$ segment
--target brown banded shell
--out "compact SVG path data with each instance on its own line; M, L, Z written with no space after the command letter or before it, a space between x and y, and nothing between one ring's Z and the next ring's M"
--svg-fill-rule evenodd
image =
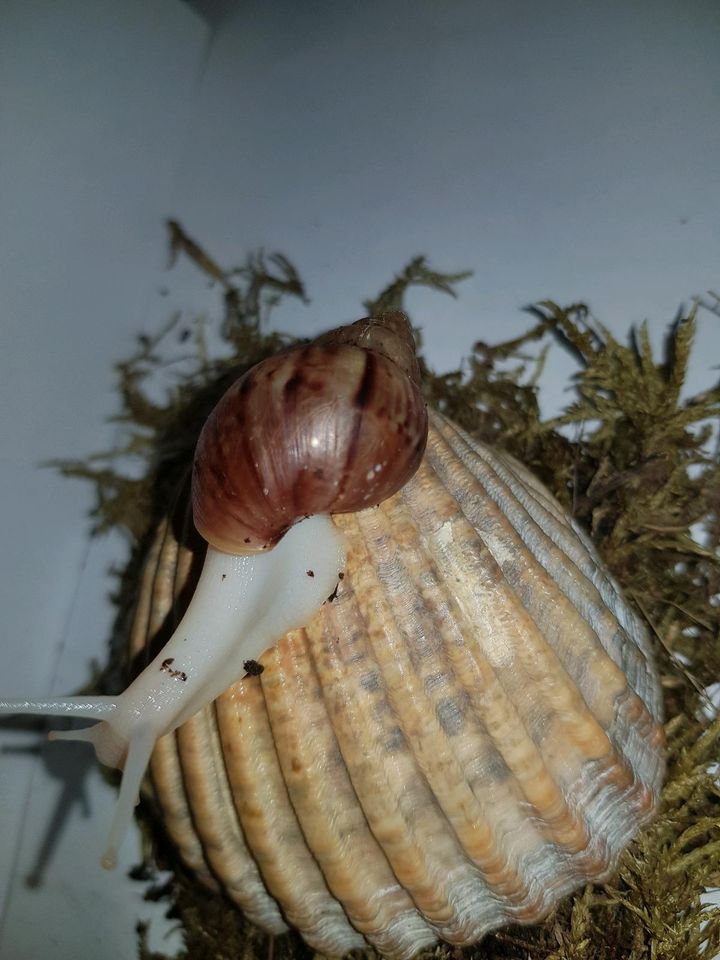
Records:
M351 512L377 504L399 490L415 472L423 454L427 432L427 412L422 393L412 328L406 315L397 310L332 330L306 345L300 345L265 360L248 370L221 398L206 421L198 441L193 466L192 494L194 526L215 549L234 554L261 552L274 546L291 526L308 515Z
M471 943L506 922L538 922L567 892L610 873L622 849L653 812L663 773L660 690L644 628L596 557L593 547L536 479L515 461L474 441L439 414L432 414L427 450L417 474L401 491L378 507L334 518L348 541L347 570L335 596L306 628L287 635L261 658L263 673L236 682L216 702L159 742L151 764L152 785L169 831L187 862L205 882L223 888L254 922L275 933L294 925L313 948L333 956L370 943L385 957L406 958L440 938L455 944ZM133 634L136 653L156 636L192 574L193 556L163 526L149 559Z

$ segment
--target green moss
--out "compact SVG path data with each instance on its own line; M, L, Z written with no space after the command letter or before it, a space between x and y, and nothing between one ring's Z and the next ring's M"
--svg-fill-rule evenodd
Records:
M710 960L720 949L720 912L704 904L704 889L720 883L720 795L711 765L720 759L720 720L713 720L704 689L720 677L720 453L709 452L712 425L720 413L720 387L683 399L682 390L693 340L697 306L669 329L662 358L653 358L646 327L628 333L628 343L620 343L579 304L563 308L548 300L531 309L532 325L524 337L498 344L476 343L462 370L437 374L423 361L427 399L477 436L501 444L535 470L594 539L603 558L650 625L665 692L669 764L659 815L625 853L614 878L604 886L588 887L569 898L540 926L499 930L463 953L472 958L544 958L550 960ZM275 352L288 338L263 332L269 314L284 297L306 300L296 269L282 255L253 254L239 270L224 271L173 222L171 230L173 250L187 255L221 288L224 307L223 334L233 353L229 360L210 358L199 335L197 366L173 385L163 403L151 402L145 388L163 362L163 347L180 332L174 322L155 337L139 336L137 352L118 367L127 441L122 451L143 459L146 469L140 479L130 479L111 468L111 455L59 465L65 473L93 480L97 491L96 530L120 525L130 531L138 548L118 588L119 614L111 664L99 682L104 690L121 686L126 617L133 604L145 538L186 476L198 430L217 398L242 369ZM153 828L146 834L155 859L174 868L174 880L160 894L184 929L185 957L194 960L310 956L310 952L294 934L274 941L253 929L221 895L209 893L194 883ZM550 341L559 341L576 359L575 398L560 417L545 423L540 416L536 385ZM417 257L366 307L369 313L403 306L405 291L418 284L455 295L455 285L468 274L441 274ZM456 952L441 945L423 956L456 957ZM142 960L160 960L147 949L139 931ZM701 523L706 533L702 546L690 534Z

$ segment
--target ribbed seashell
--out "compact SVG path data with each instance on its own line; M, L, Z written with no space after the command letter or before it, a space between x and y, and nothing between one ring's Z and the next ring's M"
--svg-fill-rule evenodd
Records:
M262 656L263 673L237 681L217 701L158 743L151 764L152 785L169 833L200 880L225 890L251 920L275 934L295 926L313 949L336 956L369 943L387 958L406 958L439 939L465 945L504 924L537 922L569 891L611 873L622 849L653 812L663 773L660 690L644 628L597 557L592 545L540 483L515 460L476 441L434 412L425 457L416 475L399 493L375 508L334 518L348 540L347 572L336 594L306 628L289 634ZM131 643L138 654L171 619L180 615L184 584L193 577L194 553L178 544L167 523L161 527L148 561Z

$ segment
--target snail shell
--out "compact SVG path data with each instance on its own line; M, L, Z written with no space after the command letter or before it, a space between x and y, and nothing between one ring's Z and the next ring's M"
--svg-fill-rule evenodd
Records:
M158 742L151 764L152 785L168 830L187 863L205 883L221 888L260 926L277 934L292 925L315 950L336 956L369 943L387 958L406 958L438 939L467 945L502 924L538 922L568 891L609 874L626 844L653 812L663 773L660 690L645 632L585 537L537 480L513 459L476 442L438 413L432 413L427 449L415 477L379 507L333 517L347 540L347 570L336 594L304 629L291 632L261 657L263 673L236 681L215 703ZM178 615L197 560L164 523L149 557L132 636L133 652L140 653Z
M395 311L330 331L307 345L293 348L254 366L229 389L212 412L200 435L194 460L192 493L194 522L202 536L217 549L236 555L270 549L294 523L308 515L355 511L377 503L395 493L417 469L426 443L427 419L411 327L405 315Z

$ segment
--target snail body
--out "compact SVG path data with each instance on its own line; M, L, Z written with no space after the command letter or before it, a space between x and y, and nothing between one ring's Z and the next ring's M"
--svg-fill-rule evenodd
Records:
M273 933L295 926L312 948L333 956L370 944L383 956L403 960L440 939L459 945L475 942L494 927L540 921L565 893L610 874L622 849L655 809L663 773L661 694L646 631L597 557L592 545L542 485L515 460L472 439L443 416L432 411L427 448L417 473L396 493L375 508L332 518L346 545L345 574L333 596L302 629L291 631L261 656L262 674L238 680L209 707L158 743L150 765L153 790L169 832L186 862L206 884L221 886L252 920ZM132 636L133 652L139 654L156 635L197 566L191 549L177 543L163 523L149 558Z
M154 745L217 696L286 631L305 625L334 589L344 568L344 543L328 512L358 510L394 493L418 467L427 437L427 412L422 398L411 330L405 315L392 313L332 331L310 345L290 350L253 368L222 397L199 437L193 472L194 520L207 542L202 573L186 613L161 651L120 696L71 697L48 700L0 700L0 712L74 716L101 721L90 728L52 733L51 738L91 742L101 763L123 769L120 791L102 864L109 868L115 866L118 846L126 831Z

